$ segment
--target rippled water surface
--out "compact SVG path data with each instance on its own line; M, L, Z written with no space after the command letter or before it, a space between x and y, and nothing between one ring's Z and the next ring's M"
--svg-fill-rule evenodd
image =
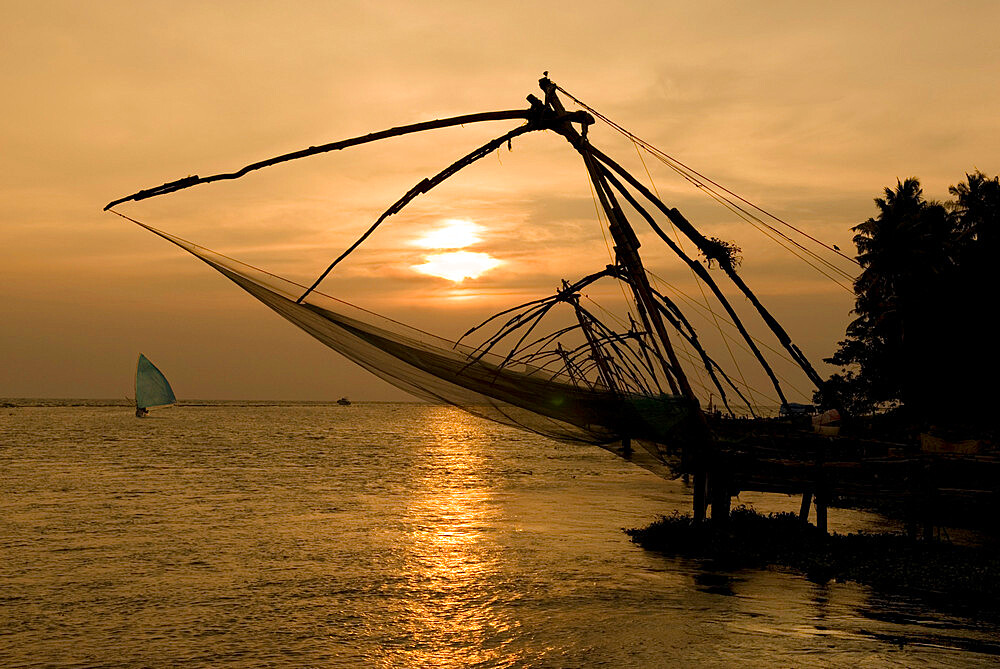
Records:
M1000 624L899 596L887 596L853 584L814 584L797 574L773 570L717 571L711 565L649 553L631 543L620 529L645 525L661 514L690 507L690 493L681 482L664 481L597 448L562 445L472 418L450 408L410 404L285 405L214 403L173 407L138 421L125 406L63 405L0 407L0 667L286 667L483 667L846 666L995 666L1000 663ZM832 529L878 528L881 519L857 512L832 511ZM796 508L787 497L745 497L763 510Z

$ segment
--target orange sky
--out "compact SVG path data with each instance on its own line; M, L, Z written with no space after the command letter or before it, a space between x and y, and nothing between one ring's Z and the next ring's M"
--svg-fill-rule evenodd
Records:
M180 399L388 399L405 397L306 337L191 257L101 209L109 200L183 176L228 171L280 153L405 123L476 111L523 107L543 69L559 84L645 139L819 238L852 252L849 228L875 213L872 198L898 178L918 176L928 197L942 199L966 171L1000 172L1000 43L994 34L1000 15L997 3L654 3L647 3L53 2L3 2L0 80L0 397L120 397L130 393L135 357L141 350L168 375ZM499 307L544 294L609 262L582 164L563 139L535 132L469 169L391 220L324 284L324 291L452 338ZM446 130L298 161L227 182L121 207L123 213L243 260L307 283L399 196L464 153L517 123L497 123ZM736 241L744 250L744 275L815 364L832 352L849 318L850 297L660 168L652 174L662 196L708 234ZM489 254L503 263L460 286L415 270L431 252L416 242L451 219L475 222L480 240L464 251ZM634 149L605 127L595 126L590 139L641 173ZM679 286L689 279L644 235L647 265Z

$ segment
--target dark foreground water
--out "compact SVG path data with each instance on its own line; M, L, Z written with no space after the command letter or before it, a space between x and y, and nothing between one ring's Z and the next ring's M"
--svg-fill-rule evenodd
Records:
M961 602L941 608L912 598L879 594L857 584L815 584L794 573L771 570L717 571L711 565L649 553L630 543L620 528L641 526L674 509L688 510L691 494L682 483L664 481L597 448L566 446L474 419L449 408L420 405L242 405L219 403L169 408L140 421L124 406L43 406L0 408L0 656L1 667L660 667L995 666L1000 664L1000 623L962 613ZM884 524L875 515L833 511L833 529L874 529ZM795 508L793 498L748 497L759 509Z

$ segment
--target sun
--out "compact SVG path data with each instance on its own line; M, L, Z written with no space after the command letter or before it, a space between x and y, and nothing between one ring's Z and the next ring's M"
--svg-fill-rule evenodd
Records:
M461 249L482 242L480 234L486 228L470 221L453 219L442 222L441 226L425 234L413 242L416 246L427 249L450 250L443 253L437 253L426 256L423 264L411 266L417 272L446 279L458 283L467 279L474 279L504 263L486 253L452 249Z
M484 228L480 225L467 220L453 219L444 221L441 227L431 231L414 241L414 244L422 248L431 249L453 249L464 248L478 243L482 240L479 234Z
M456 251L445 253L428 255L424 264L412 266L415 270L422 273L447 279L457 283L467 278L474 279L502 264L502 262L486 253L463 251Z

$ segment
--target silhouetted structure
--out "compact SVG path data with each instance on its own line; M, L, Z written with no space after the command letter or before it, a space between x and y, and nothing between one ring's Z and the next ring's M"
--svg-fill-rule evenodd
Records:
M735 244L704 235L589 139L589 130L598 118L744 217L760 223L830 267L835 267L804 245L811 242L839 256L843 254L794 228L649 145L575 98L546 77L539 81L545 100L529 95L527 109L480 113L408 125L290 153L223 174L188 177L118 199L105 207L161 195L199 184L238 178L246 173L291 160L405 134L476 122L522 120L523 124L482 145L413 187L388 209L308 287L298 285L126 217L197 256L289 321L385 380L420 397L457 406L473 414L565 441L593 443L665 476L694 475L694 516L704 518L710 501L715 522L726 522L731 496L744 489L803 493L816 501L819 524L824 524L826 506L843 494L887 495L889 490L910 493L913 479L896 475L902 469L893 463L889 477L870 481L876 458L897 458L894 445L830 439L794 422L760 419L746 385L739 382L706 349L678 303L653 286L639 253L640 243L630 219L642 221L697 278L721 308L768 379L781 405L788 407L785 391L767 356L704 263L686 253L664 228L671 225L744 297L781 350L818 389L823 382L804 355L737 272L740 249ZM321 281L392 215L451 176L522 135L534 131L551 131L565 138L582 159L614 247L614 263L573 282L565 281L555 294L505 310L468 331L459 342L448 341L380 317L318 292ZM615 326L588 309L581 298L583 289L603 280L620 282L628 303L628 323ZM705 372L725 411L725 417L705 414L676 349L682 343ZM739 419L732 406L733 395L743 401L756 420ZM583 110L566 111L559 92L571 97ZM550 326L556 307L566 316ZM852 466L860 475L848 476Z

